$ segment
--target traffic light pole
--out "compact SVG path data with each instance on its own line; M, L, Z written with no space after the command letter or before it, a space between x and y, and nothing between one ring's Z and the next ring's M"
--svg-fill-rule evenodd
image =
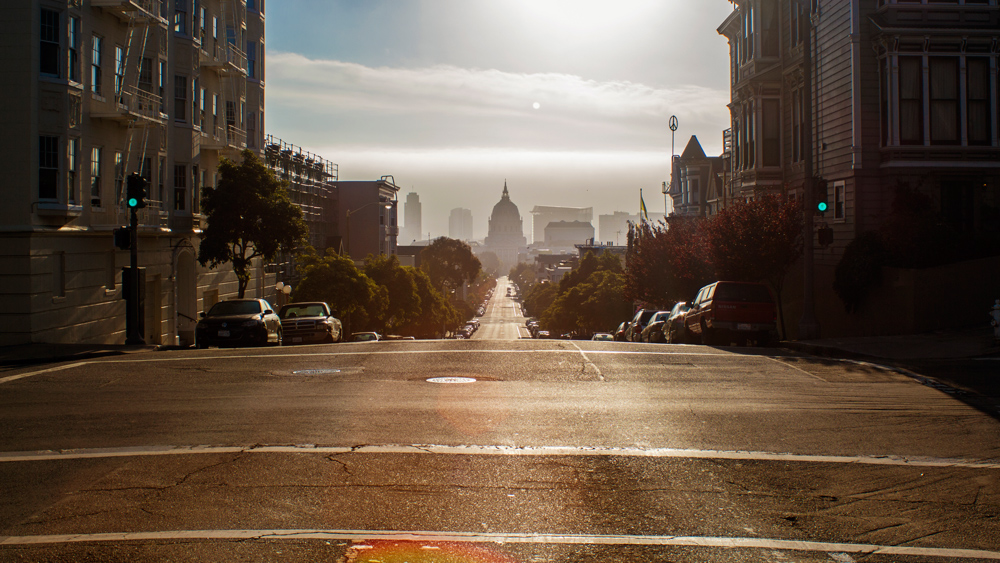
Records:
M137 211L136 207L130 207L130 224L129 233L131 241L130 248L129 293L127 297L126 336L125 345L140 345L145 344L144 335L142 334L140 317L143 313L140 308L139 272L138 263L138 222Z
M804 161L803 212L803 309L798 328L798 340L818 339L820 328L815 311L814 210L816 203L816 182L814 177L813 142L813 61L812 51L814 31L813 27L811 2L800 0L799 5L807 18L804 27L803 76L805 86L803 100L803 112L806 117L803 129L805 163Z

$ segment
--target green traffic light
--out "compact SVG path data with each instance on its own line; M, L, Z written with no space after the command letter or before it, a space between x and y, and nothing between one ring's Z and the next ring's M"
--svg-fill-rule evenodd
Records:
M138 202L139 201L135 198L129 198L127 202L128 206L133 208L137 206Z
M825 212L828 210L828 206L827 202L819 202L817 205L817 210L820 212Z

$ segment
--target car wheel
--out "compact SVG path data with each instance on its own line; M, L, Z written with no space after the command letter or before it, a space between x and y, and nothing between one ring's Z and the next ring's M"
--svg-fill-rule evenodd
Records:
M703 322L701 325L701 344L706 345L711 345L715 344L715 338L714 329L709 329Z

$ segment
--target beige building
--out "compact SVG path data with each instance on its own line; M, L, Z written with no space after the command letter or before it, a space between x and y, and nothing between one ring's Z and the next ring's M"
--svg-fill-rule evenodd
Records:
M200 188L215 185L220 157L236 157L243 147L262 153L264 121L264 1L199 0L21 0L0 3L0 72L10 86L0 91L0 121L4 132L0 157L5 204L0 211L0 299L0 345L34 342L79 343L123 343L125 328L121 267L130 265L129 251L115 250L111 230L129 223L122 195L125 176L137 172L149 180L149 206L139 212L139 265L145 268L145 338L148 343L191 344L197 314L218 300L236 294L236 279L227 268L209 272L195 263L203 220L199 199ZM266 298L272 291L260 265L247 293Z

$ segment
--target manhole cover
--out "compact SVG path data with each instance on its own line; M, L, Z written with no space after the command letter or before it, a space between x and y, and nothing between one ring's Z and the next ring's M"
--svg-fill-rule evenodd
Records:
M317 375L330 374L341 373L342 370L338 369L306 369L304 370L298 370L291 372L295 375Z
M426 380L427 382L436 383L456 384L465 383L472 383L476 382L476 378L460 377L436 377L434 378L430 378Z

